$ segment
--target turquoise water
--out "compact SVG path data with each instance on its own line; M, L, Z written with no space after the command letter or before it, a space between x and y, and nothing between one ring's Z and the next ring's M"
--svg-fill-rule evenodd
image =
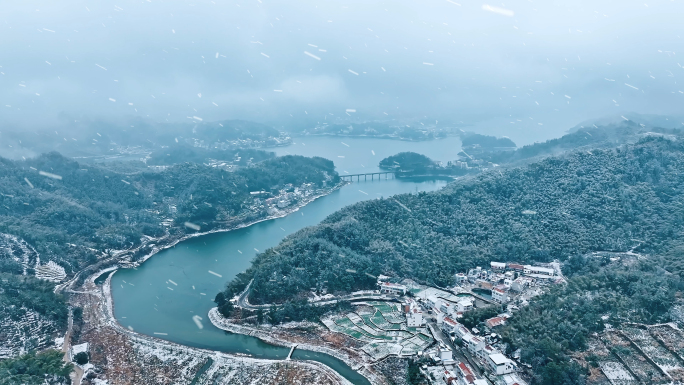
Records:
M315 225L332 213L346 206L360 201L409 192L436 190L444 186L446 181L377 180L364 182L355 182L313 202L286 217L262 222L246 228L228 232L210 234L185 241L152 257L138 268L120 270L112 277L112 292L115 316L121 325L132 328L137 332L190 346L234 353L246 353L258 358L283 359L288 355L289 348L275 346L265 343L254 337L227 333L213 326L207 319L207 313L214 305L213 298L235 275L247 269L257 252L275 246L287 235L307 226ZM371 164L381 154L391 154L402 151L404 147L415 143L371 139L355 140L324 137L307 142L277 149L279 154L290 152L310 156L331 153L342 140L351 147L342 146L348 149L363 147L358 156L333 159L338 167L343 167L351 173L361 172L363 162ZM292 358L314 360L324 363L355 384L368 384L367 380L338 359L325 354L296 349ZM461 146L452 149L456 142L452 139L429 142L444 159L432 155L433 159L444 160L453 152L453 159ZM191 318L196 315L202 317L202 330ZM399 147L396 152L385 147ZM296 146L307 147L307 153Z

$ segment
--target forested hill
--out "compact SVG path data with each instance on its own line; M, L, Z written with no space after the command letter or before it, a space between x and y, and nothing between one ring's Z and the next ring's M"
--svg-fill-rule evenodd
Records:
M501 164L540 158L546 156L558 155L566 151L595 148L613 148L623 144L632 144L646 136L681 136L683 132L679 129L663 128L655 126L648 126L632 121L623 121L619 123L597 126L584 127L575 130L559 138L548 140L544 142L527 145L519 148L515 151L496 151L486 152L478 155L479 158L496 163Z
M359 203L332 214L318 226L304 229L285 239L279 246L257 256L252 267L229 284L226 294L231 295L254 277L250 301L254 304L286 301L315 287L327 287L332 293L372 288L378 275L409 277L422 282L445 286L453 283L453 274L494 260L520 262L562 260L594 250L625 251L640 244L638 250L653 253L659 252L681 237L684 214L684 145L680 142L650 136L635 144L618 148L575 152L522 167L493 171L451 184L439 192L401 195Z
M79 270L107 250L122 250L138 245L145 236L158 237L168 232L181 235L192 230L183 226L186 221L200 225L203 231L210 230L238 217L245 219L265 217L267 210L256 208L252 191L277 192L289 183L298 186L304 183L313 183L315 187L332 186L339 181L332 162L321 158L309 158L294 156L275 158L232 172L193 163L183 163L158 171L143 170L133 174L124 174L90 165L83 165L54 152L24 161L12 161L0 158L0 232L18 237L34 247L43 263L52 260L63 266L68 274ZM0 264L9 271L16 271L18 267Z
M402 152L383 159L379 162L379 167L385 169L412 170L417 170L415 169L423 170L430 167L433 167L437 164L428 157L424 155L412 152Z

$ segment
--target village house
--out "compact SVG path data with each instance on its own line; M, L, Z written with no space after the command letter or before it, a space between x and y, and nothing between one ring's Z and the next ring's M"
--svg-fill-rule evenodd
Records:
M511 373L515 371L516 369L514 362L502 354L500 353L495 353L488 356L487 362L489 365L493 373L500 375Z
M458 324L458 325L455 329L455 334L459 339L463 339L466 336L471 334L469 330L463 325L462 324Z
M513 291L517 292L521 292L531 285L532 281L532 278L528 277L519 277L513 281L510 288Z
M475 282L478 288L486 290L490 290L492 289L494 285L489 281L484 279L477 279Z
M479 337L469 334L462 338L464 344L470 353L477 355L477 353L485 347L485 343L483 339Z
M438 352L439 358L443 361L441 362L449 361L453 361L453 353L451 349L452 348L450 348L444 344L440 343L438 347Z
M435 309L439 310L442 300L437 297L433 295L425 299L425 305L430 309Z
M458 378L456 374L452 371L444 369L443 378L444 382L448 385L456 385L457 383Z
M553 269L528 265L524 265L524 274L531 276L535 276L539 275L543 276L552 277L555 275L555 271Z
M405 295L407 290L406 286L404 285L387 282L379 282L378 284L380 288L381 293L386 294L401 295Z
M455 282L460 285L466 282L467 282L467 276L463 273L457 273L455 276Z
M496 262L491 262L490 264L491 270L497 272L501 272L505 271L506 267L506 263Z
M456 314L457 310L451 303L444 301L440 304L439 310L450 317L454 318Z
M444 317L442 324L442 330L448 335L455 332L458 327L462 325L451 318L449 317Z
M492 289L492 299L500 303L503 303L508 302L508 295L504 288L500 287L496 287Z
M486 385L487 381L483 379L477 379L470 368L463 362L459 362L457 366L460 376L459 380L458 385Z
M421 327L425 325L425 320L422 312L418 306L412 301L404 305L404 308L408 327Z
M478 352L478 356L481 360L486 362L487 359L491 354L500 353L499 351L490 345L485 345L485 346L482 350Z
M508 269L516 272L523 273L525 269L526 268L522 265L513 263L508 263L507 266Z
M463 299L457 303L457 310L460 314L461 313L468 311L473 310L473 301L469 299Z
M499 326L505 325L506 319L507 318L497 316L486 320L485 322L486 326L490 329L492 329Z

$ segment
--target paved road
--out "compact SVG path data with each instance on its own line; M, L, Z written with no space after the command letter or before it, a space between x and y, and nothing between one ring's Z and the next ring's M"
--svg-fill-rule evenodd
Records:
M73 324L73 313L72 309L69 309L68 328L64 338L64 344L63 342L62 352L64 353L63 360L66 364L71 362L69 358L70 343ZM74 368L72 373L70 373L70 377L72 381L72 385L80 385L84 373L81 368L74 364Z
M449 337L444 334L434 320L433 318L428 324L432 330L433 334L436 338L444 343L452 349L453 355L454 360L468 363L472 368L476 375L481 378L484 378L483 374L479 368L475 363L471 355L466 351L458 346L454 345Z
M365 294L361 295L347 295L339 297L335 299L310 302L311 305L316 306L321 306L336 303L340 301L353 300L376 300L381 301L396 300L396 297L379 294ZM238 297L237 305L242 308L250 310L255 310L259 309L266 310L271 308L272 304L258 305L253 305L248 303L248 297L253 279Z

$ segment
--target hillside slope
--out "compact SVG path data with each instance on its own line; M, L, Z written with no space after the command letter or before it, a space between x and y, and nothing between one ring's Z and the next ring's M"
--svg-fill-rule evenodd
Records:
M227 291L237 290L253 277L254 283L250 300L254 303L282 302L296 297L312 287L326 287L332 292L374 287L375 277L381 274L413 278L422 282L443 286L451 284L454 273L494 260L519 262L565 260L571 256L598 250L626 251L636 246L647 252L657 252L681 236L684 213L684 146L681 142L658 138L647 138L636 144L619 148L575 152L522 167L490 172L452 184L439 192L402 195L359 203L336 212L317 226L304 229L287 238L277 247L257 256L253 266L230 285Z

